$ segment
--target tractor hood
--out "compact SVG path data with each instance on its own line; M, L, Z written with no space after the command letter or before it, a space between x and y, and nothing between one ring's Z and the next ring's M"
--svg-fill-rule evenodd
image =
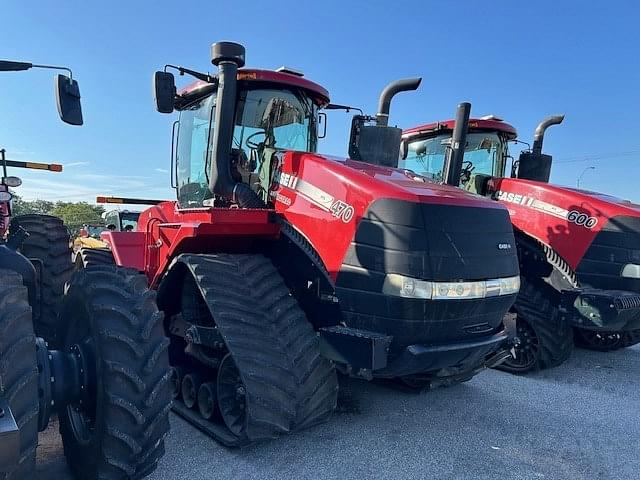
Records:
M354 249L373 263L366 269L383 271L392 264L403 264L395 272L423 279L442 281L469 279L502 278L518 274L513 235L507 209L498 202L450 186L433 183L409 171L341 158L298 152L280 152L275 154L278 168L274 173L279 182L271 194L277 212L306 238L320 255L329 273L335 277L341 271L345 279L345 265L357 256Z
M335 164L338 169L346 167L349 174L343 177L356 187L360 184L365 185L373 191L379 191L379 197L392 198L428 203L446 204L475 207L496 208L496 203L474 194L449 185L438 183L408 170L374 165L364 162L332 156L323 156L324 160Z
M604 194L528 180L507 178L494 178L489 183L489 195L508 207L512 222L515 228L550 246L575 270L584 267L580 265L591 246L597 247L605 239L614 247L628 241L633 250L637 250L640 243L640 205ZM611 262L613 257L609 255L597 261ZM630 238L625 241L618 234Z

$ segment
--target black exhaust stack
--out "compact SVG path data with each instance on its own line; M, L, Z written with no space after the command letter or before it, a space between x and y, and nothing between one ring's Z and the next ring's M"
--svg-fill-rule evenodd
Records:
M458 105L456 113L456 118L451 140L451 144L448 148L444 166L444 174L443 183L454 186L459 186L462 167L466 145L466 139L471 108L471 104L467 102L463 102Z
M564 119L564 115L554 115L546 118L539 123L534 133L534 140L532 148L530 152L522 152L519 157L517 178L545 182L549 181L552 162L552 155L547 155L542 153L542 149L545 131L548 127L562 123Z
M395 81L387 85L382 92L379 98L378 112L375 117L360 115L353 116L349 144L349 155L352 159L378 165L397 168L398 164L402 129L388 126L389 112L392 99L398 93L417 89L421 82L422 78L410 78ZM367 121L374 124L366 125Z
M383 90L379 98L378 111L376 115L376 124L379 126L388 126L388 122L390 109L391 101L396 94L405 91L410 91L417 90L421 82L422 78L408 78L406 79L402 79L389 83Z
M245 65L245 49L242 45L231 42L216 42L211 47L211 62L218 67L218 87L211 155L211 166L209 180L209 188L212 193L238 204L241 208L264 208L265 204L255 192L247 185L243 183L238 183L232 178L231 171L232 140L235 123L235 116L237 92L237 70Z

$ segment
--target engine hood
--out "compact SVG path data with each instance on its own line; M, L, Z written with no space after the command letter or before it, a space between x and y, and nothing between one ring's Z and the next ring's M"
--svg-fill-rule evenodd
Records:
M374 165L359 161L331 156L323 156L324 160L346 168L353 172L347 179L355 184L361 182L370 183L372 178L377 188L382 189L379 196L382 197L416 201L422 203L435 203L490 208L504 208L500 205L483 197L449 185L437 183L427 178L408 170Z

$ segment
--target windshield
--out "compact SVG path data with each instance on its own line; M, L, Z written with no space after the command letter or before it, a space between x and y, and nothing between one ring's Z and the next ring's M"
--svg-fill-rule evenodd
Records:
M239 175L266 199L274 169L272 165L273 154L279 150L290 150L315 152L317 147L317 105L301 90L260 89L240 91L232 144L239 158L234 167ZM208 189L207 156L211 154L213 135L210 130L215 115L216 93L193 104L181 112L177 146L177 174L178 198L181 208L204 206L212 196Z
M105 231L105 227L100 225L85 225L84 228L87 232L88 236L99 239L100 237L100 233L104 231Z
M136 230L137 225L140 212L120 212L121 224L121 231L132 231Z
M467 184L474 176L479 174L493 176L502 172L506 152L501 138L495 133L471 133L467 135L464 158L463 171L469 174L461 176L461 184ZM443 170L445 157L451 138L451 132L430 138L414 140L408 144L406 160L401 159L398 167L407 169L438 182L443 180Z

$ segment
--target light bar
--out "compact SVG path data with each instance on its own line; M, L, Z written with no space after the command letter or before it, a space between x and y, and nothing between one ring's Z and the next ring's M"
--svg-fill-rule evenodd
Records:
M6 166L9 167L25 168L32 169L47 170L49 171L60 172L63 170L63 166L59 164L49 164L34 162L26 162L22 161L6 160Z
M451 300L484 298L498 296L514 294L518 292L520 287L520 277L516 276L477 281L447 282L435 282L417 279L397 274L386 274L382 290L385 294L407 298L438 300Z
M166 200L147 199L131 198L122 197L104 196L96 196L96 203L113 204L128 204L151 205L155 205L168 201Z

